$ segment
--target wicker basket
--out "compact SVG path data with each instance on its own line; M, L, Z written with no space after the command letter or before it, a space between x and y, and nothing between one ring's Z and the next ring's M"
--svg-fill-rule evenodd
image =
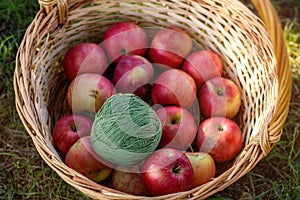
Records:
M232 0L198 0L140 1L122 0L116 1L94 0L39 0L41 7L34 20L28 28L17 53L14 80L17 111L37 150L48 165L66 182L91 197L97 199L142 199L143 197L132 196L113 189L104 184L100 185L92 181L66 166L53 146L51 132L53 125L61 116L69 111L65 96L67 88L66 80L61 63L61 59L69 46L83 40L100 41L103 31L111 24L119 20L128 20L135 21L146 27L153 26L167 26L174 25L184 28L200 46L220 53L225 64L225 73L237 83L242 92L242 111L238 118L243 127L244 147L242 151L227 169L210 182L201 186L185 192L156 197L153 199L179 199L183 198L198 199L204 199L227 187L251 170L261 159L265 157L280 139L288 112L291 93L291 75L289 67L287 50L284 43L280 21L274 8L269 0L256 0L252 1L259 14L261 19L254 14L241 2Z

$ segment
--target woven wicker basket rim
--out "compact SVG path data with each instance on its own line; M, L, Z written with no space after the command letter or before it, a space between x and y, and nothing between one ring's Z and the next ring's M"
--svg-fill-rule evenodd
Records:
M69 22L79 16L83 16L76 9L88 4L93 5L96 1L56 0L58 1L46 0L39 0L42 9L37 13L36 17L32 23L28 28L18 51L16 59L16 67L14 77L14 86L16 97L16 105L18 113L27 131L30 135L37 150L48 165L63 179L69 184L73 186L89 196L98 199L141 199L142 197L132 196L95 183L83 176L65 166L53 146L51 136L46 134L53 121L49 117L48 111L44 109L45 103L42 98L38 98L33 94L38 91L41 92L42 85L37 86L29 84L31 82L37 82L42 80L44 76L48 76L60 72L49 70L44 70L35 65L38 58L34 57L39 51L40 46L39 42L43 41L43 45L56 45L51 42L51 30L55 27L61 27L61 31L66 29ZM277 61L275 83L278 83L278 91L278 95L276 102L275 110L269 112L269 116L263 116L269 118L267 126L262 127L261 133L254 137L248 145L244 147L244 154L237 159L229 169L210 182L202 186L185 192L167 195L153 198L154 199L180 199L184 198L195 199L204 199L224 189L249 172L262 159L271 151L275 144L279 141L282 134L282 130L289 110L289 105L291 94L291 84L292 80L289 66L288 55L284 42L280 20L275 9L269 0L252 0L266 29L272 45L272 51ZM198 8L192 7L198 3L204 3L208 0L198 1L191 1L175 0L169 2L182 6L187 9L180 14L184 15ZM63 50L57 44L56 53ZM232 3L230 0L221 0L218 2ZM235 12L224 9L223 12ZM58 98L57 101L63 101L63 99ZM55 90L55 88L47 88L50 90ZM56 114L55 118L58 118L59 113ZM30 74L33 70L36 74ZM219 3L214 4L219 7ZM48 122L45 124L40 124L43 122ZM46 39L42 37L46 35Z

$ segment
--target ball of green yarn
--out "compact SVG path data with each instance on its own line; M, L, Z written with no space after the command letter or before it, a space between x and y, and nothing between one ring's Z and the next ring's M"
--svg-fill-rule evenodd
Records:
M156 148L161 137L162 129L160 121L154 110L145 102L134 94L122 94L118 93L108 98L101 108L96 114L91 131L91 143L93 148L96 153L109 162L116 165L130 166L138 163L153 152Z

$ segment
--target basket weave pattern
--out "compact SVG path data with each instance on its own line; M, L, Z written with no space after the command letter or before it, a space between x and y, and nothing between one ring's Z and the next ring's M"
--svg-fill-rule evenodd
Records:
M262 158L266 156L280 138L288 110L291 91L291 78L286 50L282 36L282 32L276 12L269 0L252 0L260 15L260 19L238 1L234 3L230 0L202 0L196 1L188 0L156 1L152 0L144 2L124 0L120 1L82 0L59 0L55 1L47 0L39 0L41 9L32 23L28 28L17 54L14 80L17 110L26 129L31 136L37 150L48 165L62 178L68 183L93 198L100 199L142 199L112 189L106 185L101 185L93 182L65 165L53 146L51 133L54 123L63 115L69 112L65 96L68 85L67 79L64 74L61 61L64 54L70 45L83 41L89 41L100 42L104 31L110 25L116 22L125 20L134 21L145 27L164 27L177 26L185 29L200 47L213 50L221 55L224 63L224 73L237 83L242 93L242 108L237 120L242 126L244 141L244 148L240 154L226 170L209 183L185 192L157 197L153 199L176 199L188 197L192 199L205 198L227 187L251 170Z

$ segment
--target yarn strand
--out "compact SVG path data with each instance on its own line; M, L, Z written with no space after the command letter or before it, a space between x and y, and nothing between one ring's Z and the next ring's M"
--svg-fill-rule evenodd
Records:
M158 145L161 135L162 129L160 121L154 110L149 105L134 94L119 94L121 93L109 97L102 107L97 113L91 131L91 140L92 146L96 153L112 164L128 166L137 164L154 151Z

